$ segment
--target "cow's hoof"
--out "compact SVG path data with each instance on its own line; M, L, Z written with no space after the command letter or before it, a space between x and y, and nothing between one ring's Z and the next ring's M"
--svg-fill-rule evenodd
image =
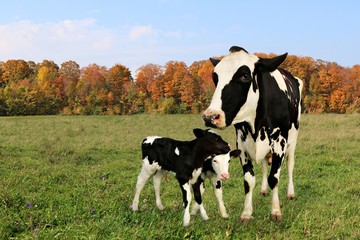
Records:
M240 223L246 225L250 223L252 218L250 215L241 215L239 221Z
M229 216L226 212L225 214L222 214L222 218L227 219L229 218Z
M276 222L281 222L282 220L282 214L279 212L275 213L271 213L270 218L271 221Z
M295 199L295 194L288 194L288 196L287 196L289 200L291 200Z

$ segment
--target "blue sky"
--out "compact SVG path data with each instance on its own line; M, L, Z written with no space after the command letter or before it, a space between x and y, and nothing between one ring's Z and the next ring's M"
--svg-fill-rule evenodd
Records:
M183 61L189 66L192 62L226 54L231 46L238 45L252 53L259 52L280 54L287 52L293 55L304 56L335 62L343 66L349 67L360 63L360 1L355 0L343 1L317 1L313 0L293 1L259 1L221 1L171 0L137 1L105 0L101 1L67 0L58 1L46 0L13 0L1 2L0 27L0 61L11 59L21 59L39 62L45 59L52 60L59 65L68 60L75 60L82 68L92 63L110 67L118 63L129 67L133 73L139 67L148 63L153 63L163 65L170 60Z

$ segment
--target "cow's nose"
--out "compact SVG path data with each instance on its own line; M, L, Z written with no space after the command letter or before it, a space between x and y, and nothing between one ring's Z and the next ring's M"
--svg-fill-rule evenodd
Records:
M209 115L204 113L203 115L203 119L205 123L206 126L209 127L216 127L216 123L215 125L214 120L216 120L220 118L220 114L209 114Z
M229 179L229 174L227 173L221 173L221 178L222 180L226 180Z

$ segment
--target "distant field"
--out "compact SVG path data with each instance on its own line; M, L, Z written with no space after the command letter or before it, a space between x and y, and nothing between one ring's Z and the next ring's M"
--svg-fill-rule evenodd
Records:
M238 159L232 161L230 172L231 179L224 183L224 200L230 217L227 221L220 217L215 197L208 181L206 190L203 202L211 220L203 221L199 215L192 217L190 226L185 229L182 225L183 213L181 193L174 176L169 176L169 183L162 182L162 199L166 209L161 212L157 210L151 180L145 186L140 198L140 212L134 213L129 209L134 194L136 181L141 165L140 141L147 135L162 135L184 140L192 139L192 129L196 127L204 128L200 115L145 115L123 116L61 116L27 117L4 117L0 119L0 239L210 239L360 239L360 115L325 115L303 115L297 149L294 175L296 199L291 201L286 199L287 174L286 167L282 168L280 183L280 198L283 214L283 222L275 223L269 221L271 197L260 196L261 169L259 165L255 166L257 184L254 194L254 219L248 226L242 226L238 221L242 209L244 197L242 171ZM235 131L233 127L218 132L235 147Z

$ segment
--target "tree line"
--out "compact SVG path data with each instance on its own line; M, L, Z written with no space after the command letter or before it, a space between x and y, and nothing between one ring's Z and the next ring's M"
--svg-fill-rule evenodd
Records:
M137 69L134 78L129 68L118 63L109 68L94 63L82 68L74 61L66 61L59 66L51 60L45 60L40 63L21 60L8 60L0 63L0 116L25 115L32 115L77 114L88 115L97 114L102 115L148 113L198 113L204 110L209 104L215 88L212 79L213 67L209 60L195 61L189 66L180 61L169 61L163 66L155 64L147 64ZM315 60L310 57L302 57L289 55L280 67L284 68L304 81L303 98L303 112L314 113L332 112L337 113L360 112L360 64L352 67L343 67L334 62ZM255 55L263 57L274 57L274 54L259 53Z

